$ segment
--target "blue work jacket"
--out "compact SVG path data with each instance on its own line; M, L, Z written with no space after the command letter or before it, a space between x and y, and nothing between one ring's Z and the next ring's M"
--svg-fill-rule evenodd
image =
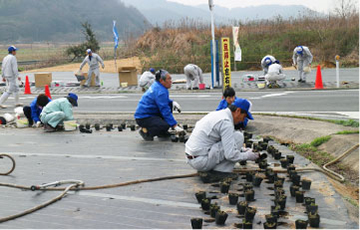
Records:
M42 111L42 107L41 109L37 104L37 96L30 104L31 112L31 117L32 119L35 123L41 120L40 119L39 117ZM52 99L48 99L49 103L51 100Z
M138 104L136 111L134 115L135 119L141 119L155 116L159 116L163 118L171 127L177 124L177 122L174 118L172 114L172 109L170 105L172 104L172 100L169 98L169 94L168 89L163 86L160 82L156 81L151 86L143 95Z

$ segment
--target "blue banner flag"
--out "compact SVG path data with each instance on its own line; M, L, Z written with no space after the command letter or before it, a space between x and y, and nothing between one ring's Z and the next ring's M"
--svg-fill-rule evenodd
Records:
M114 49L117 49L119 41L119 37L115 24L116 26L116 22L114 19L113 24L113 32L114 40L115 46L114 44Z

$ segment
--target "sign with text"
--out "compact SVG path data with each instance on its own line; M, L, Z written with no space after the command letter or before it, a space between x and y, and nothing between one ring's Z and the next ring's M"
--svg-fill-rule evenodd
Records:
M231 72L230 53L230 39L227 37L223 37L222 40L222 58L223 76L223 88L231 87Z

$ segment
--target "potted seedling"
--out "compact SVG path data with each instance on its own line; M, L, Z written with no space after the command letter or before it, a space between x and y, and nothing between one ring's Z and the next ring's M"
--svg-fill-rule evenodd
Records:
M86 129L90 129L91 128L91 124L90 123L86 123L85 125Z
M286 157L288 161L289 164L293 164L294 160L294 155L287 155Z
M133 124L131 125L130 126L131 131L135 131L135 125Z
M282 188L283 186L283 182L284 181L278 180L274 182L274 186L275 190L277 188Z
M291 185L290 188L290 193L292 197L293 197L297 196L295 194L296 191L299 191L300 187L296 185Z
M288 198L284 195L282 195L277 199L275 201L275 205L279 205L282 211L283 210L284 210L286 206L286 198Z
M318 205L314 203L310 203L312 204L306 205L306 209L308 213L314 213L318 211Z
M263 160L259 162L259 168L262 169L266 169L268 167L267 160Z
M293 174L291 178L292 183L295 185L300 186L301 176L296 174L297 175Z
M283 184L285 180L285 177L277 176L276 176L274 180L277 181L281 181Z
M217 225L224 225L226 220L228 216L229 215L225 212L223 211L218 211L216 214L215 221Z
M306 229L308 224L308 221L306 221L298 219L298 220L295 221L295 225L296 229Z
M245 183L244 185L243 183L243 189L244 191L248 190L252 190L253 189L253 185L249 183Z
M95 126L95 130L98 131L100 130L100 124L96 123Z
M280 158L281 167L283 168L287 168L288 164L288 160L286 158L282 158L281 160Z
M245 213L245 220L251 222L252 222L256 213L257 209L253 207L247 207Z
M122 123L121 126L124 131L126 128L126 123Z
M305 205L310 205L311 203L315 203L315 198L309 197L304 197L304 201Z
M271 145L268 145L267 150L268 153L273 156L273 155L275 151L275 147Z
M239 195L234 193L230 193L228 194L229 200L229 204L232 205L236 205L238 201Z
M296 203L303 203L304 201L304 195L305 191L296 191L295 194L296 199Z
M263 141L267 143L272 140L270 137L265 137L264 136Z
M188 125L187 124L183 124L183 129L186 130L188 129Z
M277 219L279 216L279 214L281 210L281 207L278 205L274 206L271 206L271 214L275 216Z
M248 141L245 142L246 148L252 148L252 146L253 142L248 140Z
M265 216L267 222L277 223L277 217L272 214L268 214L266 215Z
M253 185L256 187L259 187L261 183L265 176L262 174L256 174L254 177L253 181Z
M231 185L227 182L222 182L220 185L220 189L221 193L228 193L230 186Z
M243 229L252 229L253 228L252 223L252 221L248 221L244 219L242 223L243 227Z
M111 124L107 124L106 127L106 131L110 132L112 129L112 125Z
M242 202L238 202L237 206L237 210L239 215L244 215L245 213L245 211L248 206L248 202L246 201L240 201Z
M217 205L217 203L213 204L211 204L210 207L210 216L214 218L216 217L216 214L219 210L220 212L220 206Z
M254 201L254 197L255 193L254 190L246 190L244 193L244 194L246 201L250 202L253 201Z
M287 167L287 170L288 174L289 174L291 170L295 170L296 169L295 165L291 164Z
M251 182L253 181L253 177L255 173L252 171L250 171L246 173L246 181Z
M301 179L301 185L303 190L310 190L311 184L312 181L307 179L303 179L302 181Z
M204 191L200 191L196 193L195 194L196 198L199 204L200 203L201 203L202 200L206 198L206 192Z
M247 161L245 160L239 162L240 165L245 166L247 163Z
M201 205L202 209L205 211L209 211L210 209L211 200L208 198L204 198L203 200L202 198Z
M308 214L308 218L309 224L311 227L318 228L320 223L320 217L318 213L316 212L314 213L310 213Z
M263 224L265 230L266 229L276 229L277 227L277 223L275 222L266 222Z
M192 229L202 229L203 219L201 218L193 218L192 217L191 222Z
M274 159L276 160L280 160L281 158L282 153L280 151L276 151L274 154Z

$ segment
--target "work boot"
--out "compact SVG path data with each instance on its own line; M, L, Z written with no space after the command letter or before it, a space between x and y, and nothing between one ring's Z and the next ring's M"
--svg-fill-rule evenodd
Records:
M57 131L64 131L65 129L64 130L64 125L62 124L58 124L55 129Z
M6 109L8 107L5 105L0 105L1 110L2 109Z
M146 128L141 128L139 132L142 137L145 141L153 141L154 139L154 137L149 134Z
M56 130L56 128L54 128L48 124L44 124L44 128L45 132L55 132Z
M194 87L193 90L199 90L199 88L198 87Z
M230 179L236 180L238 177L239 176L235 173L220 172L220 171L211 170L211 171L206 172L198 171L198 174L203 183L212 183L221 181L227 178L232 178Z

